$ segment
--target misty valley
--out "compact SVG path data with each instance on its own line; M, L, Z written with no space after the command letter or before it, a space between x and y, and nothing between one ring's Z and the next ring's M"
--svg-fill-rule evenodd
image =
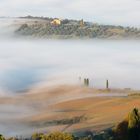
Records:
M88 22L84 23L84 20L66 20L60 21L52 18L42 19L28 16L20 18L0 18L0 134L0 139L4 140L10 137L9 140L27 139L32 140L139 140L140 136L140 116L139 112L140 106L140 56L139 54L140 50L139 29L131 27L95 25ZM92 35L96 32L96 37Z

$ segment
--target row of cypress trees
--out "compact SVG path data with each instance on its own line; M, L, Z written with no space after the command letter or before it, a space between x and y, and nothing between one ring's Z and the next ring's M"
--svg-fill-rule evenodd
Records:
M90 82L89 78L84 78L83 84L85 85L83 86L89 87L90 86ZM106 80L106 89L109 89L109 80ZM80 76L79 79L81 84L81 80L82 80Z

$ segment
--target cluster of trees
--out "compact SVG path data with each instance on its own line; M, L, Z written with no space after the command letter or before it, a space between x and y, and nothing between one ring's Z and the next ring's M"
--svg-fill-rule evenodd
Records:
M115 140L140 140L140 115L138 111L138 109L134 108L132 112L129 113L125 120L118 124L114 130L115 134Z
M74 139L73 135L72 135L68 133L54 132L55 133L45 134L40 134L36 133L32 135L31 139L34 140L74 140Z
M15 32L22 35L26 35L40 37L52 37L71 38L122 38L127 37L140 38L140 30L136 28L125 27L119 26L101 25L91 23L87 22L83 22L83 24L81 27L81 21L69 20L68 19L62 20L62 21L61 25L57 26L54 26L50 24L50 21L54 19L48 18L44 18L46 22L46 25L44 21L43 24L41 21L35 22L32 24L24 24Z
M58 132L54 132L52 133L47 134L39 133L35 133L30 137L32 138L21 138L19 139L15 137L12 137L8 139L5 139L1 134L0 136L0 140L92 140L92 136L88 136L90 135L81 137L76 137L73 135L69 133Z

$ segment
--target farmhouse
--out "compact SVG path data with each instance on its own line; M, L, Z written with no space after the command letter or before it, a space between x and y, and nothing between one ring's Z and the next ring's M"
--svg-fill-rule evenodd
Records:
M55 20L51 21L51 24L54 25L61 25L61 20L59 19L53 19Z

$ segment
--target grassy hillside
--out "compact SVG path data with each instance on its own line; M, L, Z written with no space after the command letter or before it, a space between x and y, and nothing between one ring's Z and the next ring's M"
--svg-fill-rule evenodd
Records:
M114 89L109 90L103 89L97 89L75 86L69 86L63 85L65 86L48 87L36 88L27 92L21 96L11 97L0 98L0 105L4 107L9 106L11 106L10 112L9 116L12 116L8 119L5 120L15 122L22 126L23 124L25 127L31 128L23 133L32 133L32 130L41 132L45 130L45 131L49 132L58 131L64 131L68 132L80 130L87 130L94 131L98 132L110 127L122 120L126 116L129 111L136 107L140 109L140 104L139 99L140 101L139 91L126 90ZM11 113L16 111L17 112L16 116ZM117 96L113 96L113 95L117 93Z
M111 128L105 129L99 132L89 131L82 131L66 132L56 132L56 131L49 133L48 132L44 133L35 133L31 136L27 138L23 137L13 137L6 139L9 140L139 140L140 138L140 116L139 112L137 108L134 108L126 117L123 121L119 122L116 126ZM0 139L3 140L5 140L5 138L1 135L0 134Z

